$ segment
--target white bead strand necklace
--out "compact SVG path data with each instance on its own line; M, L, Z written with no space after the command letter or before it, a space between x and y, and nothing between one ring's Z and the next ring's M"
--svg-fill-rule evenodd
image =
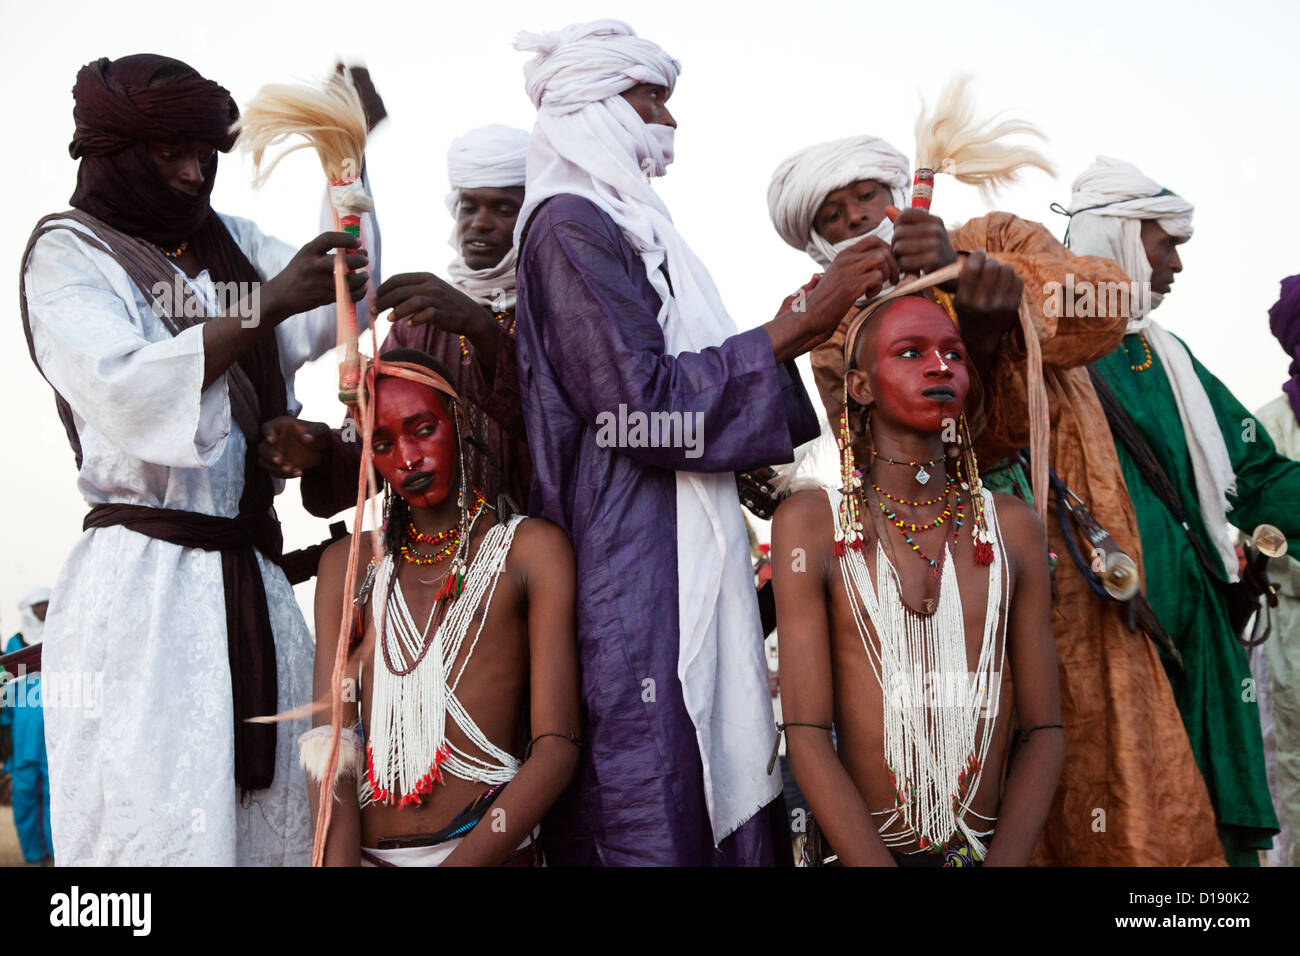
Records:
M903 604L900 578L877 540L875 587L872 583L863 553L849 548L839 560L855 625L873 671L882 689L884 760L895 784L896 804L884 825L880 835L887 846L904 846L916 841L923 850L941 850L958 831L966 838L978 860L987 852L979 837L988 835L969 827L964 819L978 790L994 727L1005 655L1006 615L1009 586L1003 546L990 497L984 498L994 545L980 653L973 672L974 686L970 688L963 608L950 548L945 544L938 607L933 615L921 616ZM870 639L869 619L877 637L876 646ZM961 697L948 699L956 684ZM896 822L900 829L886 832Z
M495 784L509 781L520 766L516 758L489 741L454 693L487 622L492 598L521 517L516 516L489 529L467 570L463 593L449 601L444 617L431 638L428 633L441 602L435 601L423 630L416 627L399 584L394 581L381 636L377 636L373 662L373 683L367 751L369 795L373 801L405 806L419 801L446 772L459 778ZM489 759L479 758L450 743L445 735L448 714L470 743ZM483 604L479 625L454 681L448 684L449 670L459 657L476 611ZM395 568L391 553L379 565L373 594L386 595Z

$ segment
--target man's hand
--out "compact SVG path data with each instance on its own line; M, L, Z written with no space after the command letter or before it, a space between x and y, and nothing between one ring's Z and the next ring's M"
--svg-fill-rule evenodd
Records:
M900 213L896 207L890 206L886 211L894 223L892 250L900 272L911 275L932 273L957 260L947 231L942 220L919 208L910 208Z
M382 99L379 95L367 68L363 66L353 66L346 69L361 100L367 122L367 132L372 131L388 115ZM343 75L345 68L344 63L338 62L336 66L336 73Z
M980 251L965 255L958 279L958 288L953 304L958 317L962 335L976 373L982 378L986 377L994 356L1007 333L1016 325L1024 282L1011 266L1001 264Z
M262 425L263 440L258 445L259 463L276 477L283 478L299 477L306 471L318 466L321 462L329 442L329 428L325 423L305 422L291 416L282 416L270 420Z
M491 312L443 280L430 273L403 273L391 277L378 288L372 310L374 317L391 308L390 321L416 325L429 324L444 331L465 336L473 346L475 358L486 379L490 381L497 361L498 331Z
M276 322L335 301L334 260L333 250L357 249L360 240L344 232L326 232L304 245L279 274L263 284L261 294L262 310ZM364 251L339 253L345 255L344 263L349 271L346 280L352 302L363 299L369 273L353 271L368 265L368 258Z
M816 286L823 277L824 273L815 273L809 281L785 298L777 312L777 316L795 311L796 307L800 311L806 311L807 294Z
M999 263L980 250L965 256L959 275L954 305L964 329L968 324L997 327L1004 331L1016 321L1023 291L1024 283L1013 267Z
M859 242L840 253L808 296L808 309L816 332L823 341L833 333L844 316L859 298L872 298L880 292L886 282L897 284L899 277L899 267L888 245L878 238L872 237Z
M443 280L430 273L404 273L390 277L378 288L372 312L376 316L387 310L392 310L389 319L393 322L406 321L411 325L431 324L442 330L474 338L490 333L492 329L492 317L486 308L468 297Z

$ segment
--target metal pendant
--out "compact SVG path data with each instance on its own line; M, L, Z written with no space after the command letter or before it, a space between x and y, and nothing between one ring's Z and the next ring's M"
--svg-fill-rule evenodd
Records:
M924 485L929 482L931 475L923 466L918 469L915 477L919 484Z

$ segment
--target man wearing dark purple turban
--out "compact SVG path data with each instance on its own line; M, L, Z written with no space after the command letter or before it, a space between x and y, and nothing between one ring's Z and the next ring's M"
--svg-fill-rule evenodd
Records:
M249 724L247 719L290 709L310 698L313 643L280 565L282 538L271 502L278 489L250 452L264 420L297 410L291 383L296 369L334 345L332 250L356 248L356 240L342 233L324 233L298 251L261 233L253 223L216 213L209 205L219 152L229 151L238 110L227 91L177 60L152 54L89 63L77 74L71 156L81 161L71 210L41 219L22 259L20 301L31 357L51 386L78 464L78 487L90 507L83 534L60 572L47 615L42 671L65 693L46 708L53 837L62 864L287 864L307 861L310 832L301 772L292 756L298 724ZM354 300L364 293L366 273L348 278ZM360 252L345 255L350 270L367 265Z
M1279 607L1273 611L1273 634L1255 654L1262 652L1267 681L1260 694L1269 782L1282 830L1269 853L1269 865L1300 866L1300 845L1295 840L1300 831L1300 563L1293 555L1271 559L1268 570L1270 579L1278 588ZM1300 461L1300 274L1282 279L1280 299L1269 310L1270 328L1291 360L1288 379L1282 386L1282 393L1255 414L1280 453ZM1256 671L1257 658L1252 657L1252 671ZM1265 696L1272 707L1265 707Z

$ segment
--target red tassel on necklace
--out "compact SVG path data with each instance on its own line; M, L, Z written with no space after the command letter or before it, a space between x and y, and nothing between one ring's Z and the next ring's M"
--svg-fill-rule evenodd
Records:
M992 546L988 542L978 541L975 546L975 560L977 564L985 566L991 565L994 556Z

